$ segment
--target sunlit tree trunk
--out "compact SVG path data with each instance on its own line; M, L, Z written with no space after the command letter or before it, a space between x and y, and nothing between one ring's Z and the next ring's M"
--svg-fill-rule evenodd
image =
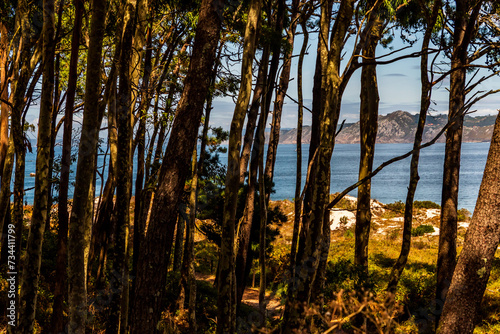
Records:
M330 40L329 37L329 20L332 5L326 1L321 4L320 36L318 38L322 74L321 112L318 118L319 144L314 162L311 166L314 177L311 181L309 201L304 202L303 226L308 228L304 233L304 241L299 243L299 249L297 255L297 267L295 271L293 291L289 291L289 301L285 307L284 322L282 330L286 334L302 327L304 309L311 301L312 290L316 279L319 264L321 260L326 261L325 254L328 255L329 243L329 235L325 236L324 231L329 231L329 219L329 213L326 209L329 200L330 180L330 163L335 141L334 137L339 117L341 97L345 84L346 77L340 77L340 62L344 40L354 11L354 1L349 0L341 3L332 31ZM328 49L328 40L330 48Z
M204 104L209 86L209 77L205 74L211 71L214 63L221 25L221 12L225 2L218 0L204 0L201 6L194 44L188 73L185 80L183 93L179 102L176 115L159 175L159 186L154 198L148 230L140 249L135 290L135 296L141 296L134 299L130 332L135 334L144 333L158 333L157 324L161 320L161 316L167 273L167 266L170 250L172 245L179 200L187 177L190 170L190 162L193 148L196 142Z
M264 91L264 82L267 71L270 53L270 47L266 45L263 52L259 66L258 75L253 94L252 102L251 102L247 117L247 123L245 132L240 160L240 184L243 184L245 179L245 174L247 171L248 163L250 158L251 148L254 141L254 137L260 103L261 98Z
M499 194L500 184L500 113L497 118L480 189L473 217L465 238L464 244L450 284L438 329L438 333L455 334L473 333L481 303L491 271L495 253L500 241L500 198Z
M378 43L382 35L382 23L377 14L372 12L368 19L367 25L369 28L363 50L363 61L364 65L362 69L361 78L360 111L360 152L359 179L363 179L372 171L378 123L378 112L379 100L376 65L367 63L374 60ZM361 268L366 277L368 273L368 247L371 219L370 199L371 201L371 180L369 180L358 187L355 233L355 250L354 263ZM367 5L372 6L374 1L369 1Z
M414 196L419 179L418 168L420 151L416 150L412 156L410 168L410 181L407 193L405 207L403 233L403 239L400 254L392 269L387 290L395 294L399 279L407 262L411 245L411 234L413 214L413 206ZM421 82L421 93L420 112L413 148L415 149L421 145L424 128L427 114L430 104L432 86L428 74L428 50L431 34L436 24L439 13L442 4L439 0L434 3L431 13L427 20L427 24L421 48L422 54L420 60Z
M86 262L86 252L89 242L89 233L93 210L93 181L95 172L97 148L100 124L99 115L99 100L101 88L101 63L102 45L105 25L106 9L106 0L92 0L93 9L90 28L89 45L87 60L87 71L85 89L85 102L75 181L75 188L73 200L76 205L73 205L69 224L68 257L69 315L69 333L85 333L85 328L87 317Z
M19 331L23 333L31 333L33 330L36 308L42 251L43 236L48 213L49 172L51 139L51 125L53 106L54 72L54 54L55 50L54 35L54 0L43 0L42 62L43 70L42 92L40 100L40 109L38 127L37 150L34 202L26 253L24 260L21 288L20 303Z
M448 120L453 120L454 124L447 129L446 139L441 207L439 246L437 264L437 276L436 299L444 302L456 263L457 252L456 248L458 196L461 148L463 125L463 107L465 102L466 70L468 48L475 29L475 24L481 7L482 1L475 3L471 13L468 0L456 0L456 6L454 18L453 48L451 58L451 64L449 104Z
M117 139L116 198L116 224L115 241L113 249L113 275L115 279L110 280L110 312L107 323L107 333L124 333L127 329L128 312L129 258L130 199L131 195L132 139L132 107L135 100L132 95L132 88L134 84L134 69L140 61L132 56L139 51L133 51L133 39L136 27L136 10L137 0L127 0L124 4L123 33L120 45L120 53L118 70L119 82L117 101L117 117L118 135Z
M272 182L274 174L274 167L275 165L281 127L281 120L284 102L287 93L292 65L292 54L295 36L295 31L298 23L299 9L298 11L299 1L295 0L292 3L291 22L287 30L287 35L288 51L284 55L282 70L275 100L273 114L272 125L266 159L265 168L265 174L266 182ZM267 186L266 193L266 202L269 203L270 193L270 188Z
M78 50L79 52L81 24L83 13L83 0L74 0L75 10L74 28L72 38L70 62L68 78L68 86L66 94L66 101L61 166L59 189L58 212L58 222L59 224L55 282L53 310L51 322L51 331L58 334L64 330L64 301L66 293L67 267L68 220L69 222L68 203L68 193L71 158L72 136L72 127L77 78Z
M250 152L246 153L246 141L244 145L240 164L244 164L251 160L248 181L248 187L246 197L245 207L241 221L238 228L237 250L235 263L236 283L236 301L238 310L246 285L246 279L248 275L248 270L252 260L248 258L250 243L250 239L255 207L255 196L257 189L258 154L256 154L260 148L260 137L253 140L252 158L250 159ZM264 90L264 86L266 82L265 77L260 79L260 75L267 76L267 61L263 63L265 56L269 57L269 50L263 55L261 63L259 67L259 78L256 85L262 85L261 95ZM257 87L254 90L254 96L249 115L255 110L257 115L259 107L261 101L256 101L256 95L259 91ZM249 133L250 120L248 120L245 136L245 140L250 139ZM253 133L255 130L253 128L251 137L254 139ZM259 124L257 131L260 131L261 125ZM260 118L265 118L262 112ZM240 167L240 173L245 171Z
M227 332L231 333L235 331L236 321L236 293L235 270L235 225L238 193L240 182L240 154L242 129L246 112L250 99L252 84L252 66L256 48L257 28L260 16L261 0L251 0L245 32L240 87L231 125L228 150L228 163L227 167L224 209L222 227L220 254L217 286L218 290L217 309L217 333L221 334Z

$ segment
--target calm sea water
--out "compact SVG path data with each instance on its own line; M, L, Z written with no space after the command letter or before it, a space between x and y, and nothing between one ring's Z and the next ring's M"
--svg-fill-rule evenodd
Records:
M462 155L459 198L459 208L465 208L472 212L476 201L490 143L462 143ZM439 143L422 150L419 168L420 179L415 197L416 200L429 200L440 204L441 198L443 162L445 144ZM404 202L409 181L410 157L386 167L372 179L372 198L376 199L383 203L389 203L400 200ZM340 192L357 181L359 165L360 148L358 144L336 144L332 159L331 192ZM275 176L275 192L271 196L272 200L293 199L295 191L296 155L294 144L283 144L278 146ZM375 152L374 167L389 159L404 154L412 149L412 144L377 144ZM25 188L33 188L35 178L28 176L35 171L36 152L26 154L26 180ZM304 185L307 165L308 144L303 144L303 175L302 179ZM33 200L33 191L28 191L25 196L25 200L31 204ZM101 186L101 180L99 176L96 181L97 195ZM227 155L221 154L222 163L227 161ZM56 146L56 156L60 154L61 148ZM103 165L103 156L99 157L99 166ZM356 196L357 191L353 190L349 195ZM103 175L107 176L107 170ZM76 165L72 168L76 170Z

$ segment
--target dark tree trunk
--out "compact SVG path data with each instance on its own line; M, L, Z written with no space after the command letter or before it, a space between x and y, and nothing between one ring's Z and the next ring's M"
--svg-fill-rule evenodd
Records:
M259 23L262 0L251 0L245 32L242 64L241 69L241 84L231 124L228 149L228 159L225 183L225 194L221 237L221 241L217 280L218 295L217 302L217 334L234 332L236 327L236 287L234 243L235 243L236 212L240 182L240 154L242 129L251 94L252 82L252 66L256 48L258 23Z
M24 260L20 300L19 332L32 333L34 325L42 251L43 237L48 213L49 179L48 180L51 144L51 125L53 106L54 72L54 54L55 50L54 35L54 0L44 0L43 4L42 61L43 71L42 92L40 100L40 109L38 129L35 186L33 209L26 253Z
M60 179L59 186L58 217L59 224L55 282L53 311L51 321L51 330L54 334L63 332L65 323L64 318L64 301L66 293L67 267L68 220L69 222L68 203L68 193L71 158L73 116L77 79L77 74L78 54L80 42L80 35L83 12L83 0L74 0L75 14L74 27L71 45L71 54L68 78L68 86L67 90L62 151Z
M392 269L387 289L390 293L395 293L399 280L407 262L411 246L411 235L413 212L413 201L419 179L418 168L420 151L418 149L412 156L410 170L410 181L407 194L405 206L403 233L403 238L400 255L397 260ZM428 76L428 48L432 32L437 21L438 15L442 5L441 1L437 0L433 5L432 12L428 18L425 32L421 49L422 53L420 61L421 81L421 93L420 112L413 148L415 149L421 145L424 128L426 120L426 116L430 105L432 85Z
M192 56L182 95L178 105L177 111L169 141L159 175L159 186L154 199L149 226L139 256L135 292L135 296L142 296L134 299L131 321L131 333L158 333L157 325L161 318L169 254L172 245L179 200L186 179L189 173L189 164L193 148L196 142L200 122L203 111L203 106L209 87L209 82L206 75L213 67L221 24L221 12L224 2L217 0L203 0L201 7Z
M468 48L471 40L482 1L476 2L470 15L469 0L456 0L456 7L454 19L453 49L451 59L450 89L448 121L454 120L454 124L446 131L446 140L443 179L439 243L437 266L437 277L436 296L437 300L444 301L455 268L457 252L456 247L458 198L460 164L461 146L463 126L463 109L465 101L466 69Z
M97 146L100 124L99 100L101 89L101 58L106 12L106 0L92 0L92 6L93 10L90 28L89 46L87 60L87 71L85 89L85 103L83 117L82 131L79 148L77 168L75 180L75 188L73 201L79 205L73 205L69 226L68 253L69 318L69 333L85 333L87 316L86 263L86 254L89 243L90 226L93 210L93 182L95 173Z
M447 295L437 333L456 334L462 334L473 333L482 300L490 274L495 254L500 241L500 197L498 193L500 186L500 113L497 118L477 202L472 220L466 235L464 245L457 263Z

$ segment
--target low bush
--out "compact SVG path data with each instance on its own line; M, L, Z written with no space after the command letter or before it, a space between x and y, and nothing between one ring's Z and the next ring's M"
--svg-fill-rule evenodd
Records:
M433 233L435 230L433 226L432 225L428 225L422 224L416 228L412 228L411 235L415 237L418 236L422 236L427 233Z
M434 202L430 201L414 201L413 204L414 208L417 209L441 209L441 206L438 204Z

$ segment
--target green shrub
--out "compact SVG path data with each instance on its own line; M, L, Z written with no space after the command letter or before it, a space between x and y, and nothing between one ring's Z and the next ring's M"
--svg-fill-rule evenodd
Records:
M414 201L413 204L414 208L417 209L441 209L441 206L438 204L434 202L430 201Z
M397 201L393 203L386 204L385 208L399 214L404 214L405 207L405 203L404 203L401 201Z
M411 235L415 237L416 236L422 236L427 233L433 233L435 230L433 226L432 225L428 225L422 224L416 228L412 228Z
M461 209L459 209L457 213L457 217L458 221L464 221L468 220L471 216L471 212L464 208Z

